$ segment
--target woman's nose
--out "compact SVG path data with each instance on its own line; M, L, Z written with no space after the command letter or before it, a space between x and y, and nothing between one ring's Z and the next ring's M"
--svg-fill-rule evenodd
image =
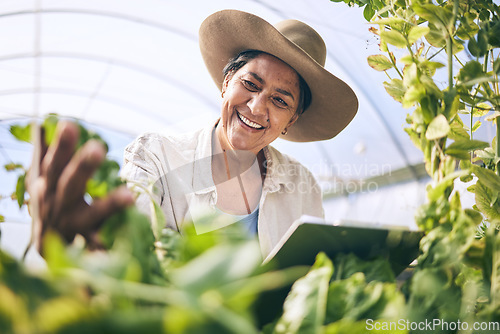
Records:
M248 104L252 114L257 115L265 115L267 114L267 110L266 99L264 95L260 94L254 94Z

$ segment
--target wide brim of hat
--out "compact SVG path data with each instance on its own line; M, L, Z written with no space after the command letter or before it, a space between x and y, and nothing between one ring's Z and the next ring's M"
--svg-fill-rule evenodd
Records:
M344 82L326 70L298 46L283 35L273 26L258 16L237 10L223 10L210 15L201 25L199 33L199 41L201 52L207 68L218 88L222 90L223 76L223 70L229 60L241 52L247 50L259 50L275 56L294 68L304 79L308 84L312 94L312 101L310 106L288 130L287 134L280 137L289 141L302 142L325 140L333 138L349 124L357 112L358 106L358 100L352 89Z

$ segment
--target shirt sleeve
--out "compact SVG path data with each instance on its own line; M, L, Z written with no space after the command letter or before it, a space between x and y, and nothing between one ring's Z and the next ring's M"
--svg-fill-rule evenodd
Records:
M161 148L162 140L155 134L146 134L141 136L126 147L124 154L124 163L121 172L122 178L126 181L129 188L138 191L139 195L136 200L136 205L139 210L151 217L154 208L152 200L160 205L165 216L166 222L166 227L176 230L178 230L172 207L165 199L169 199L169 190L165 178L166 173L164 163L162 160L166 159Z

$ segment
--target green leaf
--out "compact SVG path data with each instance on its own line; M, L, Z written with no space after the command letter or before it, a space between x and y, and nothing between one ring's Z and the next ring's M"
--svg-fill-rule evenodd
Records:
M492 21L489 22L488 37L488 43L492 46L496 48L500 47L500 20L497 19L496 22Z
M443 94L442 93L435 83L430 77L426 75L423 75L420 77L421 83L424 87L427 95L433 95L439 98L441 98ZM432 71L434 70L429 70Z
M0 223L3 222L5 222L5 216L4 216L0 214Z
M408 41L410 44L410 45L414 44L417 40L429 33L430 29L429 27L425 26L415 26L411 28L408 35Z
M261 257L258 244L254 241L249 241L240 245L222 244L207 250L203 253L183 266L171 272L170 277L173 283L185 290L196 295L200 295L205 292L244 278L254 273L261 263ZM198 236L203 238L203 235Z
M485 77L486 75L483 70L482 66L479 62L475 60L470 60L472 61L467 62L460 70L457 77L459 81L463 82L464 83L481 77Z
M490 147L483 150L477 150L475 153L476 157L475 161L482 159L490 159L490 160L495 158L495 153L491 147Z
M465 150L455 149L450 149L446 151L446 154L457 159L462 160L467 160L471 158L469 151Z
M404 36L399 32L395 30L389 30L381 32L381 40L382 40L387 43L395 46L399 48L404 48L407 46L407 42Z
M378 71L384 71L393 67L393 65L391 61L384 55L371 55L367 58L369 66Z
M333 267L331 262L324 253L318 253L315 264L311 267L311 271L304 277L296 281L287 297L283 306L283 315L278 321L274 332L291 334L298 333L319 333L324 323L326 313L329 284L333 271Z
M49 269L54 272L58 272L62 269L68 268L75 267L75 263L71 258L69 254L65 249L65 245L59 234L53 231L50 231L45 234L43 243L44 249L43 248L44 259L45 259Z
M29 124L25 126L17 125L12 125L10 128L10 132L17 140L26 142L30 143L31 141L31 125Z
M440 114L440 115L436 116L431 122L428 127L425 135L428 140L433 140L445 137L450 131L450 126L448 123L448 121L444 115Z
M393 79L389 82L387 82L387 81L383 83L384 87L389 95L395 100L401 103L406 92L406 87L403 85L403 81L400 79Z
M24 166L21 164L17 164L13 162L4 165L5 170L8 171L12 171L20 169L20 170L24 170Z
M481 125L481 120L480 122L479 120L475 122L471 130L473 132L477 131Z
M411 85L406 92L403 99L403 106L404 108L408 108L412 106L416 103L421 101L426 95L426 91L424 86L421 84L414 84L416 85Z
M373 24L386 25L390 26L396 24L401 24L407 22L403 19L398 17L388 17L390 18L385 18L370 22Z
M489 104L485 103L478 103L473 110L473 117L479 117L487 115L492 108Z
M456 33L457 37L463 40L468 40L470 39L477 34L479 30L479 26L473 21L469 22L466 22L468 23L462 22L459 26Z
M483 141L475 140L457 140L451 144L446 148L445 153L449 150L455 149L469 151L483 149L487 147L489 147L489 143Z
M24 204L25 194L26 190L25 183L26 173L25 173L21 175L20 175L17 181L16 188L16 192L15 192L17 200L20 209Z
M496 175L495 172L492 171L488 169L480 167L476 165L472 165L472 170L474 173L484 185L488 187L494 191L499 191L500 189L500 176Z
M403 295L398 291L396 285L392 283L385 283L374 281L367 283L363 273L359 272L354 274L347 279L333 281L330 285L328 294L327 313L326 323L336 323L339 321L356 321L368 319L397 319L402 316L405 304ZM366 333L366 329L361 333ZM350 330L345 333L351 333Z
M452 10L448 7L440 6L432 4L427 4L421 5L417 4L413 4L412 8L418 16L428 21L429 23L434 25L444 31L448 30L449 31L453 28L454 22L453 18L454 18Z
M428 25L429 29L430 27L430 32L425 36L426 40L433 46L437 48L442 48L446 46L446 39L447 35L446 31L441 30L437 28L434 24L430 23Z
M428 190L427 196L431 202L434 202L445 195L445 191L452 186L455 179L463 176L468 175L468 171L459 170L452 173L443 178L440 182L432 188L431 186Z
M105 220L99 232L99 238L103 245L112 251L121 252L126 251L134 257L139 265L140 271L138 275L142 275L142 282L151 282L152 275L159 272L159 265L157 257L153 251L155 239L151 227L149 218L133 206L125 209L117 213ZM131 276L138 276L136 274Z
M370 260L365 260L358 257L352 253L347 254L340 254L335 257L334 263L334 267L337 268L334 275L336 280L342 279L346 279L358 272L362 272L365 276L365 280L368 282L374 281L385 282L395 282L394 272L392 271L390 263L385 257L380 257Z
M483 57L486 53L488 49L488 39L485 29L480 29L477 35L477 39L471 38L469 41L467 46L470 53L475 57Z
M456 141L459 140L467 140L469 139L469 135L465 129L464 128L463 124L461 124L460 118L456 117L455 117L450 126L451 129L449 133L449 138Z
M105 196L112 190L123 184L123 182L119 176L119 171L120 167L118 163L112 160L106 159L99 167L90 180L87 182L86 191L92 198L101 198Z
M363 17L368 21L370 21L373 17L375 15L375 11L369 2L365 7L363 13Z
M405 65L409 65L415 62L413 56L409 54L406 55L399 58L399 62Z
M498 187L496 191L485 185L481 179L476 183L474 191L476 204L480 211L486 215L490 220L500 219L500 205L498 199Z

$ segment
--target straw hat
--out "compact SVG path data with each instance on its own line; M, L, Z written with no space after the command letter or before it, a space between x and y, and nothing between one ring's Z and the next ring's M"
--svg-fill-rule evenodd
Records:
M201 25L199 35L200 49L206 65L218 88L222 89L223 77L223 69L230 59L245 50L257 50L266 52L282 60L296 70L306 81L312 93L312 101L309 107L288 130L281 138L292 141L301 142L324 140L332 138L345 128L356 114L358 103L355 93L348 85L325 69L326 51L325 43L317 32L305 23L295 20L285 20L273 26L261 18L252 14L235 10L223 10L210 15Z

